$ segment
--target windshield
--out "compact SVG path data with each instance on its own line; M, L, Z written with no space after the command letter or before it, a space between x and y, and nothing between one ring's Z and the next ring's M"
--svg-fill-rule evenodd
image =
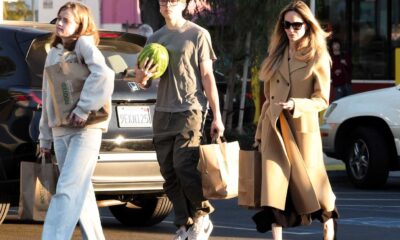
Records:
M125 74L121 74L128 68L132 68L136 62L138 55L142 48L142 47L134 43L127 41L126 38L122 39L114 38L109 38L105 39L101 39L100 43L98 47L104 56L107 64L116 74L116 79L120 79ZM31 86L41 88L44 66L47 54L51 48L50 44L51 42L51 34L47 35L41 36L33 40L30 48L27 54L26 59L31 75Z

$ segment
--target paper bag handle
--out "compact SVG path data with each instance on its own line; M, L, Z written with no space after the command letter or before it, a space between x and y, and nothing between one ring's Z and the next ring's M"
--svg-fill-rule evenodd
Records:
M37 155L37 159L36 161L37 163L41 163L42 167L47 163L51 163L55 165L57 165L57 162L50 156L45 156L47 155L40 153L42 154Z
M210 143L217 144L227 142L226 138L223 136L218 137L217 135L217 137L213 137L212 140L212 142Z

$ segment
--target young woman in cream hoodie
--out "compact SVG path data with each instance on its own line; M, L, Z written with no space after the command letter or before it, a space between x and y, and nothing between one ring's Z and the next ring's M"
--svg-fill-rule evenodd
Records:
M51 144L53 143L60 172L55 195L53 196L46 216L42 235L42 239L58 240L71 238L76 225L79 219L83 239L105 239L102 229L91 178L96 164L101 142L102 132L107 130L109 119L92 125L85 124L90 112L98 110L108 102L110 107L114 81L114 72L106 66L104 57L96 46L99 41L98 33L89 9L84 5L77 2L68 2L59 9L57 17L56 28L51 48L46 60L45 67L59 63L61 57L65 57L66 61L77 62L79 57L88 67L90 73L86 80L77 105L69 117L70 126L56 126L54 110L48 87L48 76L44 72L42 98L43 103L42 116L40 122L40 154L50 154Z

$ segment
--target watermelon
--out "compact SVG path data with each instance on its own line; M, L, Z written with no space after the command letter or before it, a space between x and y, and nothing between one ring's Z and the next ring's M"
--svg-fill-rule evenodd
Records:
M168 66L169 58L168 51L163 45L156 43L152 43L147 45L146 45L141 52L138 57L138 62L139 68L142 68L146 58L153 59L153 63L158 65L156 73L153 75L151 79L154 79L159 78L163 75L166 70Z

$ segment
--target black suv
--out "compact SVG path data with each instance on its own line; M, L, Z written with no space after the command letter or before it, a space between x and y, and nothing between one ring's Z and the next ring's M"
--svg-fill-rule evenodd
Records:
M157 81L153 81L151 88L145 91L141 90L126 73L127 66L134 66L138 54L144 46L146 39L138 35L122 32L100 31L101 40L99 46L108 64L116 73L114 92L112 98L113 108L112 119L109 126L109 131L104 134L98 161L92 181L94 185L99 207L109 207L113 215L124 224L132 226L149 226L159 223L171 212L172 205L168 200L163 191L162 185L164 181L160 174L155 152L152 143L152 130L151 126L156 96ZM38 150L38 125L41 114L41 94L42 76L45 59L50 48L51 34L54 29L54 25L31 22L20 22L6 21L0 25L0 186L0 223L4 220L10 206L18 206L19 195L20 161L34 161Z

